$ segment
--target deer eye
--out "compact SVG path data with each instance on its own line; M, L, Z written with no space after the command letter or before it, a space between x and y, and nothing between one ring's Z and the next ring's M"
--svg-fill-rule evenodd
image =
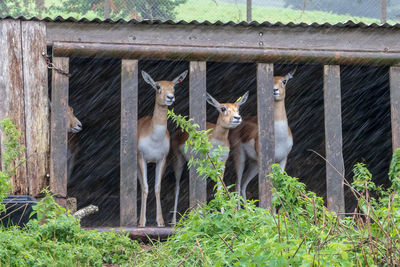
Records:
M287 82L287 80L282 80L282 84L285 85Z
M160 91L161 90L161 86L157 84L156 83L156 87L157 91Z
M226 111L226 107L222 106L224 107L221 107L221 110L224 114Z

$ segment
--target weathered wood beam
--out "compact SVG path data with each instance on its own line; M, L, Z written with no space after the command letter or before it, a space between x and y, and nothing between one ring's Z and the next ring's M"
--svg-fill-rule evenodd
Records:
M138 60L122 60L121 75L121 120L120 163L121 172L120 173L120 226L137 226L137 125L138 103Z
M0 120L7 117L12 119L13 122L23 134L20 140L19 140L22 145L26 146L25 131L25 113L24 92L23 63L21 29L21 22L17 20L0 20L0 57L1 61L0 68ZM16 174L11 177L11 182L13 189L13 194L28 194L29 192L26 163L22 163L16 170ZM1 152L4 152L5 146L2 143ZM25 158L25 154L19 159Z
M48 89L48 70L44 59L41 54L46 52L46 26L44 22L26 21L22 21L22 40L23 62L25 111L26 131L27 176L29 180L30 195L37 197L41 190L46 187L46 176L49 167L48 154L50 149L49 144L49 120Z
M400 62L400 50L393 52L350 51L298 49L271 48L257 47L259 48L248 47L244 48L240 47L208 46L193 46L171 45L166 42L165 44L126 44L104 43L77 43L55 42L53 46L54 55L62 57L87 57L147 59L170 60L211 61L246 62L271 62L276 61L294 63L312 63L314 62L328 64L368 64L379 65L396 64Z
M257 63L257 113L259 129L258 130L258 159L259 191L260 207L272 209L272 193L269 179L266 177L271 171L271 166L274 162L275 139L274 138L274 109L273 86L273 64Z
M69 85L69 77L59 73L53 69L52 74L52 86L51 129L50 175L50 189L52 193L56 195L56 198L60 205L66 206L67 188L67 122L68 99ZM53 64L67 73L69 70L69 58L61 57L53 57Z
M114 39L114 43L125 44L147 45L151 44L156 45L187 46L253 48L268 49L272 50L279 49L291 50L326 51L338 52L342 51L355 52L374 52L391 53L400 51L400 29L393 28L331 27L314 27L301 25L297 26L249 26L194 25L127 24L91 23L64 23L56 22L47 24L48 45L52 45L55 41L68 42L99 43L111 43Z
M326 157L327 161L326 165L327 193L327 201L328 209L337 213L344 213L344 162L342 152L342 130L341 107L341 96L340 73L340 66L336 65L324 65L324 110L325 132L325 137Z
M397 67L390 67L390 91L391 113L391 117L392 137L392 144L393 152L400 147L400 67L396 66Z
M164 228L156 227L139 227L141 228L133 227L121 227L117 228L113 227L85 227L84 230L95 230L101 232L106 231L119 233L123 234L128 233L130 238L136 240L148 241L151 240L165 240L177 230L171 227L162 227Z
M194 62L190 62L189 85L189 114L190 118L193 118L194 122L200 125L200 128L204 130L206 127L206 62ZM194 168L190 168L189 173L189 206L192 207L196 206L197 204L206 202L207 198L207 181L197 176L196 172Z

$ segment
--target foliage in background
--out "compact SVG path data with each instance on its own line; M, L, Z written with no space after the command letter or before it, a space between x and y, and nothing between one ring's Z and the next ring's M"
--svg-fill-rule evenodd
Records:
M377 18L381 18L381 0L325 0L321 1L317 0L284 0L286 7L297 9L316 10L330 12L343 15L348 14L355 16ZM400 15L400 5L399 1L395 0L387 0L387 15L390 17L399 19Z
M104 18L104 11L106 2L109 3L110 17L116 19L122 18L129 19L157 19L166 20L175 18L175 14L174 10L177 6L186 2L188 0L107 0L109 1L99 0L66 0L62 1L52 0L2 0L0 3L0 16L5 16L9 15L17 17L22 15L27 17L38 16L36 17L55 16L61 15L65 17L72 16L76 18L89 17L93 17Z
M392 266L400 261L400 238L398 226L400 222L400 197L394 186L386 191L379 190L375 194L380 195L379 201L371 196L376 187L372 182L371 175L364 165L356 164L354 171L354 180L352 190L359 202L358 210L343 219L326 209L322 199L313 193L305 190L306 186L296 178L288 176L278 165L273 165L270 177L274 194L273 201L276 212L271 214L268 210L257 208L252 201L246 203L234 193L230 193L231 198L227 198L225 194L216 194L215 199L204 205L188 212L178 225L179 229L166 243L157 243L149 253L144 253L136 263L141 266L147 265L156 266L170 265L181 266L339 266ZM198 127L190 127L184 117L177 116L170 112L169 116L192 135L193 139L188 142L201 152L208 138L206 131L193 133ZM389 173L393 182L399 180L400 166L400 149L394 153ZM209 162L199 160L197 169L204 176L213 176L215 170L199 168L199 166L209 166ZM242 207L238 209L238 201Z
M0 172L0 211L4 211L5 207L1 202L7 195L11 190L11 185L10 180L11 176L15 174L16 170L25 159L20 157L24 152L24 146L20 144L22 132L16 128L11 119L5 118L0 121L1 129L3 133L1 142L4 149L1 153L2 165L2 169Z
M246 20L246 6L245 1L225 0L108 0L110 4L110 17L113 19L155 19L166 20L171 19L177 21L181 20L192 21L192 20L203 21L207 20L211 22L221 21L226 22L230 21L239 22ZM5 16L10 15L15 17L20 16L30 17L35 16L40 18L49 17L53 18L60 16L66 18L71 16L77 19L84 18L93 19L98 18L104 20L104 0L70 0L66 1L48 0L2 0L0 3L0 16ZM252 9L252 19L259 22L267 21L289 23L287 22L322 23L328 22L332 24L352 20L355 22L374 23L380 23L379 16L371 17L367 17L368 14L360 15L356 16L353 11L362 10L362 8L346 8L347 12L339 12L337 13L333 10L317 8L311 11L308 7L309 2L305 11L298 9L299 2L302 6L303 0L287 0L291 8L279 8L282 4L271 6L267 4L258 7L257 3L266 3L264 2L254 1ZM400 3L395 3L395 1L389 1L388 12L389 23L397 23L400 19ZM375 9L378 14L381 6L372 4L362 12L368 12ZM326 2L331 2L334 0L322 1L315 1L314 2L324 6ZM338 0L344 3L346 0Z

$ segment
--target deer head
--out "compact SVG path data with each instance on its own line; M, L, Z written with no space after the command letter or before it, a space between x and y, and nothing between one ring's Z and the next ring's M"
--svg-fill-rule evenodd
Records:
M285 99L286 93L286 86L288 82L291 78L293 78L297 68L294 69L294 70L283 76L274 76L274 83L273 92L275 101L281 101Z
M174 91L174 87L175 85L180 83L184 80L186 76L188 71L186 70L174 79L171 81L160 81L156 82L152 79L150 75L144 71L141 72L143 77L144 81L152 86L156 91L156 104L160 105L161 106L168 106L172 105L175 100Z
M234 128L241 124L242 120L242 119L239 113L239 107L247 101L248 96L248 92L246 92L243 96L238 99L235 103L220 103L216 100L209 94L207 92L207 102L218 110L219 114L219 116L217 122L221 127L226 128Z

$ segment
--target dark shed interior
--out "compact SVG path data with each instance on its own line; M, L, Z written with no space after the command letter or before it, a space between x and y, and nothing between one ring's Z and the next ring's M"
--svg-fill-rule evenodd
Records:
M80 150L74 171L68 182L68 196L78 198L78 208L91 204L98 205L100 210L97 214L84 218L82 224L88 226L119 226L119 196L120 114L120 79L121 61L114 59L92 59L70 58L70 104L83 124L83 131L77 134L80 146ZM343 152L347 179L352 180L352 166L357 162L365 162L377 183L387 185L387 172L391 155L391 134L388 67L341 66L343 137ZM310 150L325 155L324 128L323 85L323 65L298 65L295 77L287 84L286 103L288 119L294 138L294 145L289 157L286 170L289 175L296 176L318 195L326 197L325 161ZM247 102L240 110L242 116L256 115L256 63L229 63L207 62L207 91L221 102L232 102L249 89L250 96ZM185 61L144 61L139 61L139 71L144 70L150 74L154 80L171 80L189 67L189 63ZM171 221L174 198L175 180L171 163L173 159L170 154L161 187L162 207L166 223ZM154 90L139 77L139 117L152 114L154 103ZM176 101L173 107L176 113L188 115L189 77L176 87ZM155 225L154 164L149 169L149 192L147 217L148 225ZM188 192L188 172L184 171L181 181L181 191L178 211L183 214L189 205ZM275 64L274 75L284 75L296 66L284 64ZM234 183L236 178L230 159L224 180L229 184ZM258 198L257 178L248 187L247 195L251 198ZM218 114L214 107L207 105L207 120L215 123ZM347 212L354 209L354 202L349 191L345 187ZM169 122L169 130L171 134L176 130L173 124ZM212 198L212 185L210 183L207 197ZM138 207L140 207L140 194L138 194Z

